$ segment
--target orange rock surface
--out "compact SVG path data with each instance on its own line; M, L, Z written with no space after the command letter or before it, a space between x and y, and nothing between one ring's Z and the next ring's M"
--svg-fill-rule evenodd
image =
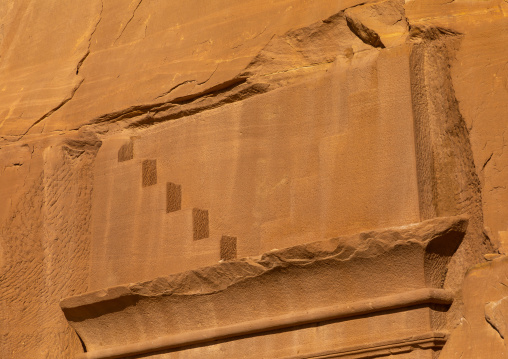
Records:
M250 358L358 358L392 356L398 358L502 358L507 355L508 287L508 75L508 2L504 0L324 1L281 0L207 1L116 0L64 1L4 0L0 2L0 358Z

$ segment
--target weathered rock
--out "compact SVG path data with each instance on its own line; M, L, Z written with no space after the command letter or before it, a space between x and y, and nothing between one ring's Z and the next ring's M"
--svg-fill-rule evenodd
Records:
M0 2L0 358L71 358L84 351L78 337L68 325L58 304L62 298L218 264L225 268L239 258L334 237L404 225L437 217L464 215L470 219L466 234L449 263L443 289L456 293L438 334L411 339L395 354L392 341L376 354L413 358L425 344L436 350L446 342L446 331L460 325L442 354L460 356L458 345L469 344L471 358L502 356L506 330L505 294L480 293L463 277L469 268L508 250L508 157L506 136L508 104L508 4L506 0L472 2L463 0L363 1L204 1L171 2L156 0L66 2L62 0L5 0ZM350 340L352 357L369 340L337 333L340 340ZM464 332L466 313L479 329L472 336ZM507 263L495 259L485 268L500 274ZM254 311L255 300L249 299L239 307ZM359 333L371 325L365 321L357 327ZM310 336L316 345L327 340ZM378 279L386 287L391 278ZM475 303L480 294L486 303ZM243 339L230 341L240 347ZM287 348L299 344L287 340Z
M507 301L508 295L508 284L507 280L508 268L508 257L500 256L487 263L474 267L468 272L464 281L463 295L464 299L464 307L462 317L459 325L451 334L450 340L444 348L441 357L445 359L452 358L505 358L508 353L506 330L508 311Z
M400 45L405 42L409 30L402 1L391 0L354 7L346 9L345 13L348 25L352 32L365 42L372 46L384 48Z

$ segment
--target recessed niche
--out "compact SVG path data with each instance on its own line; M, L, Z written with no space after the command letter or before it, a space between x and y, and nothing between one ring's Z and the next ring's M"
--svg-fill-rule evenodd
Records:
M209 224L208 211L194 208L193 211L193 239L198 240L209 237Z
M167 183L166 194L166 212L168 213L176 211L179 211L181 208L182 195L181 186L170 182Z
M220 243L220 259L225 261L229 260L233 260L237 258L237 239L236 237L226 236L222 236Z
M157 173L156 160L144 160L142 164L142 186L145 187L149 186L154 185L157 183Z

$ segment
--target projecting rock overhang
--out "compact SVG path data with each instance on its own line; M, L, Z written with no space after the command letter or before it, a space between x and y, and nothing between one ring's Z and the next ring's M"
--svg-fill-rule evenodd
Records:
M361 358L397 353L404 355L415 350L422 351L420 358L429 358L445 344L447 335L443 328L445 314L453 299L453 293L442 288L449 260L463 239L469 221L462 216L434 219L411 225L368 232L271 251L258 257L222 262L216 265L139 283L118 286L62 300L61 306L66 318L82 339L87 351L80 358L219 358L320 358L324 357Z

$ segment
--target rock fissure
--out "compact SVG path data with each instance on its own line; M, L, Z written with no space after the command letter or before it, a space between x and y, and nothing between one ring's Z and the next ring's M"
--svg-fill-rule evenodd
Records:
M481 171L484 171L485 169L485 168L492 158L493 154L493 151L489 156L484 162L482 166Z
M490 327L496 331L499 335L501 339L505 339L506 324L506 320L505 315L508 314L507 309L508 305L506 304L508 301L508 297L504 297L504 298L498 301L494 302L490 302L486 303L485 308L485 320L489 323Z
M120 33L116 39L115 38L114 45L118 41L123 34L126 29L135 16L136 12L141 4L143 0L139 0L138 4L136 6L133 11L131 16L122 29Z
M209 109L218 107L228 103L236 102L248 96L250 92L255 93L261 89L257 84L244 86L236 93L234 92L218 101L202 106L191 107L193 104L207 98L213 98L227 93L245 83L247 79L244 77L239 77L219 84L197 94L180 97L164 102L152 104L133 106L127 109L101 116L92 121L92 125L104 124L120 122L133 118L137 120L127 122L126 126L132 127L141 124L145 125L179 118ZM168 116L159 118L153 117L163 113ZM173 109L177 110L170 114L166 113ZM90 126L88 123L82 126Z
M169 94L178 88L182 86L187 84L196 82L196 80L187 80L185 81L184 81L175 85L172 87L167 91L160 95L155 98L156 99L163 97Z
M362 24L361 22L357 21L350 17L346 16L347 24L352 33L353 33L360 39L365 43L373 47L380 48L385 48L385 46L381 40L379 35L376 32Z
M90 49L92 42L93 36L95 33L102 19L102 15L104 7L104 5L103 0L101 0L101 9L99 14L99 18L94 27L89 37L88 46L87 50L85 54L78 63L76 67L76 75L78 75L81 67L84 62L89 55L90 53Z
M84 78L81 78L77 85L73 88L68 96L61 102L55 107L33 123L17 140L21 140L24 136L28 134L30 130L53 114L61 108L73 98L76 92L80 87L84 81Z
M209 81L211 79L218 69L220 64L218 63L215 68L212 72L208 78L201 82L198 82L197 85L203 85Z

